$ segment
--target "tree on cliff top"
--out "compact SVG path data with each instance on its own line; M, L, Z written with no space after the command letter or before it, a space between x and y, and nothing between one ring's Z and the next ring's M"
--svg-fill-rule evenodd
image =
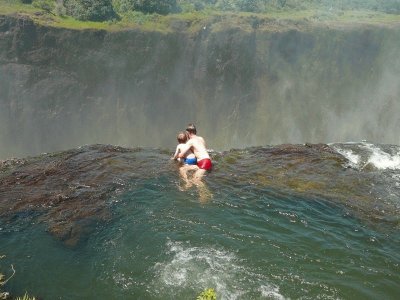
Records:
M145 13L156 13L164 15L177 10L177 4L176 0L113 0L113 5L118 9L116 10L122 13L133 10L138 11Z
M20 2L33 5L42 9L50 13L55 13L59 15L69 15L79 20L98 21L103 21L113 19L117 19L121 16L128 15L134 11L149 14L155 13L165 15L169 13L196 11L206 9L210 11L242 11L260 13L264 13L269 11L284 10L318 9L330 11L355 9L360 10L370 10L396 14L400 14L400 0L345 0L341 1L323 0L6 0L12 2Z
M52 13L55 7L55 2L52 0L34 0L32 3L34 7L37 7L42 9L48 13Z
M64 0L64 5L66 8L67 14L70 15L79 20L102 21L116 17L116 14L113 8L111 0Z
M135 0L134 3L135 1L134 9L137 10L141 11L145 13L152 13L167 14L176 10L176 0Z

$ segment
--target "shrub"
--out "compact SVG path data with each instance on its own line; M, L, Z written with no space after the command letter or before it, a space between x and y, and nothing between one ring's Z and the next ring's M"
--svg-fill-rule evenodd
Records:
M214 289L212 288L210 288L205 290L195 299L198 300L216 300L216 294Z
M152 13L156 13L165 15L171 12L177 12L178 8L176 0L112 0L112 4L115 10L116 11L121 14L125 14L134 11L142 12L147 14ZM189 3L185 2L182 4L185 5Z
M216 5L217 8L222 10L225 11L232 11L236 10L236 1L232 0L218 0L215 5Z
M169 13L172 12L177 11L177 7L176 0L130 0L132 1L134 10L137 10L146 13L156 13L164 15Z
M238 6L240 11L253 12L259 11L258 10L258 1L256 0L240 0L236 2L238 2Z
M54 10L55 6L55 1L53 0L34 0L32 3L33 6L44 10L47 12L51 12Z
M112 4L114 9L117 13L125 14L134 10L134 5L133 0L112 0Z
M64 1L62 0L57 0L56 4L55 5L55 13L60 16L65 16L67 14L66 9L64 5Z
M65 0L64 5L65 5L67 14L79 20L90 21L102 21L111 19L116 17L116 14L113 8L111 0Z

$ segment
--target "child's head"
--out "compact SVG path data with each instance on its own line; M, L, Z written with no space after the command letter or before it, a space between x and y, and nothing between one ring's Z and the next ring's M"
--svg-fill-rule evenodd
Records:
M178 142L182 144L182 143L186 143L188 139L187 134L184 132L179 132L177 136L177 138Z

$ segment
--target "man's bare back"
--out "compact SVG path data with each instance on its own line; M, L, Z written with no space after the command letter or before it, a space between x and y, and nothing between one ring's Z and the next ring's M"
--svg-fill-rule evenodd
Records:
M191 147L193 152L195 155L198 161L207 158L209 159L210 157L206 149L206 147L204 139L202 137L195 135L193 135L189 140L187 143L187 145Z

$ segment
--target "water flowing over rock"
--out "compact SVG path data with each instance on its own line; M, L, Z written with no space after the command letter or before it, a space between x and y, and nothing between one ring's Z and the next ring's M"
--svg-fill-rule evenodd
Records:
M62 240L69 245L75 245L85 234L90 227L100 221L104 222L110 219L110 212L108 208L108 202L112 194L119 188L123 187L125 182L137 178L145 178L149 173L143 171L147 163L136 164L135 151L111 146L90 146L24 160L2 162L2 170L0 194L1 202L0 216L8 218L11 223L15 219L33 217L47 224L49 232Z
M57 153L47 154L27 159L2 161L0 172L0 217L8 222L16 222L20 219L30 218L34 222L44 223L50 233L61 240L67 245L73 246L87 238L94 227L100 224L113 221L113 207L119 205L112 200L125 192L134 190L145 184L147 180L166 181L165 185L174 187L180 182L175 163L169 159L169 154L166 150L132 149L103 145L93 145ZM213 151L214 171L205 178L211 195L235 187L243 187L242 193L245 198L248 189L262 194L263 189L272 190L281 195L296 195L305 199L318 199L346 207L350 215L357 217L367 222L387 223L395 228L399 225L398 182L398 169L389 168L381 170L375 165L368 164L368 159L378 152L363 144L357 145L341 145L309 144L305 145L285 145L270 147L258 147L217 153ZM354 151L354 155L363 156L358 165L350 166L347 158L337 151ZM398 147L387 146L380 146L380 153L397 155Z

